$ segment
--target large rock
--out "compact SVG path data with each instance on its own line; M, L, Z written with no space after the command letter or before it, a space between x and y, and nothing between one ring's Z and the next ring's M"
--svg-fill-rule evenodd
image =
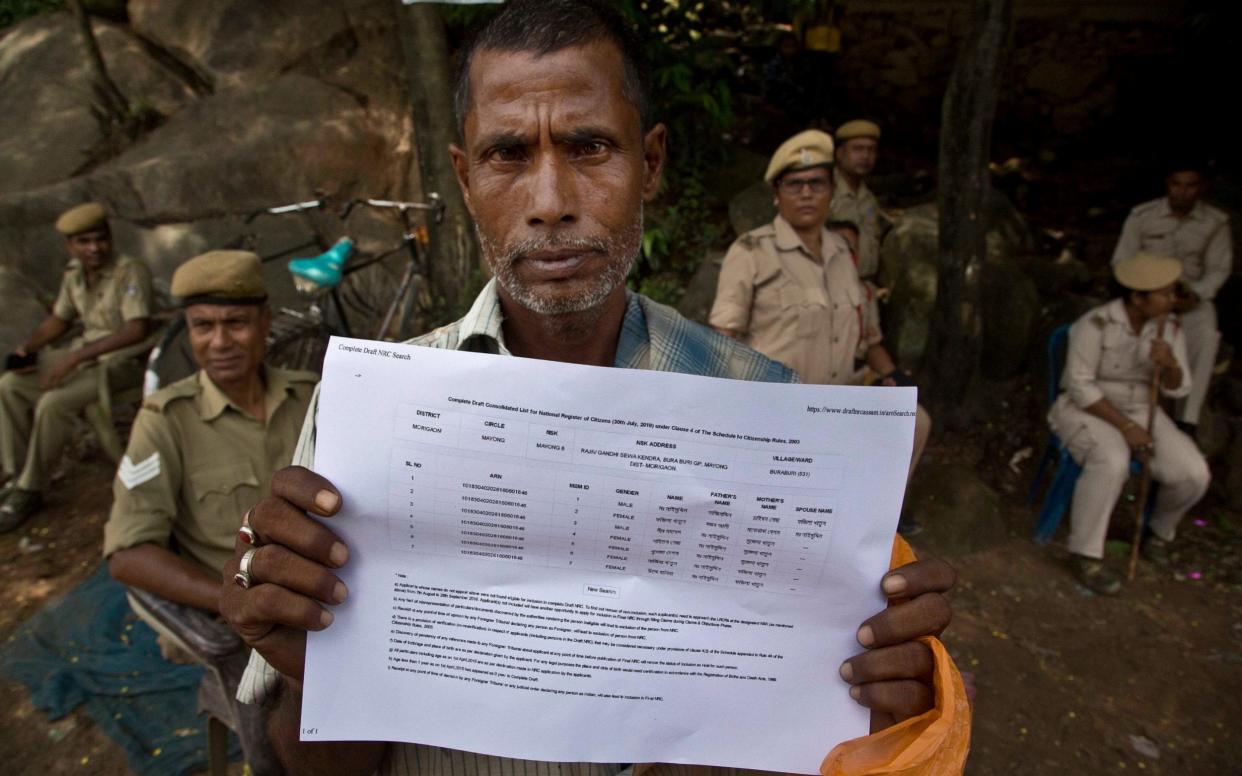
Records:
M731 199L729 206L729 219L737 237L749 231L772 221L777 213L772 186L760 180L744 189Z
M26 339L38 323L49 312L52 299L11 270L0 268L0 308L5 312L0 318L0 352L6 353Z
M915 539L916 545L928 547L938 554L954 556L981 550L1004 542L1009 534L1002 516L1001 498L972 468L958 464L924 461L915 471L907 492L908 509L924 524L924 531Z
M401 168L393 162L392 140L371 129L368 112L349 92L303 75L287 74L252 91L232 91L217 94L186 107L157 132L92 175L93 183L104 190L120 213L155 221L184 221L210 214L243 212L294 198L308 199L316 189L339 191L361 185L370 191L391 191L397 184Z
M352 32L347 7L358 3L338 2L303 2L299 0L195 0L191 2L163 0L129 0L129 16L135 31L157 43L197 71L217 89L245 88L255 83L274 78L299 63L348 42Z
M232 91L206 98L189 105L137 146L86 176L0 199L0 258L45 288L54 286L60 271L48 266L48 257L63 254L50 224L63 209L87 199L101 199L118 219L149 226L188 223L313 197L318 189L344 197L397 191L413 150L407 145L403 154L391 138L380 134L370 120L371 115L348 92L302 75L285 75L253 92Z
M89 167L96 159L104 136L93 110L93 83L80 37L69 13L55 13L29 18L0 36L0 103L5 109L0 112L0 193L20 191L63 180ZM134 106L147 106L167 115L174 112L192 96L192 90L170 70L157 62L123 26L96 20L93 27L111 76Z
M1023 365L1040 309L1037 290L1018 262L1028 262L1036 241L1022 216L1002 194L994 191L987 206L987 255L980 282L983 295L981 311L985 343L984 357L988 376L999 380L1013 375ZM901 367L917 370L925 352L938 289L938 213L934 201L902 211L882 243L881 282L892 290L890 299L883 311L883 326L888 347Z

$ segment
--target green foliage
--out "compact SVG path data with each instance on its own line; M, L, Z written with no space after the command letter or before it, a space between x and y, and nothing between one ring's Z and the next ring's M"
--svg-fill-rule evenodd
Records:
M0 28L5 28L26 18L50 11L60 9L63 5L63 0L0 0Z

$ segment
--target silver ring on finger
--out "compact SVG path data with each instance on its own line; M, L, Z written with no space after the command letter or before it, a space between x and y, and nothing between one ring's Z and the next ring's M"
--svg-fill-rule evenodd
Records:
M253 511L253 507L243 515L240 527L238 531L238 538L244 543L253 547L259 546L259 538L256 533L250 525L250 517Z
M249 589L254 582L251 571L251 567L257 548L253 548L248 550L242 555L239 566L239 570L234 574L234 582L244 589Z
M243 543L252 547L256 547L260 544L258 537L254 530L248 525L242 525L238 531L238 537Z

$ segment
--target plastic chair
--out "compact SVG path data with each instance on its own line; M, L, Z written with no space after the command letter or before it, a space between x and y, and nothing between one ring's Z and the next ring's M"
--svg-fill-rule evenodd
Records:
M1034 540L1037 545L1046 545L1056 532L1070 504L1076 482L1083 469L1070 455L1063 441L1055 433L1051 433L1028 494L1028 504L1033 505L1038 497L1045 473L1050 464L1055 464L1051 481L1036 523ZM1068 338L1069 323L1054 328L1049 337L1047 354L1049 366L1048 398L1049 406L1056 401ZM1144 511L1144 525L1149 520L1158 486L1153 482ZM1132 475L1141 475L1141 462L1132 458L1130 469Z

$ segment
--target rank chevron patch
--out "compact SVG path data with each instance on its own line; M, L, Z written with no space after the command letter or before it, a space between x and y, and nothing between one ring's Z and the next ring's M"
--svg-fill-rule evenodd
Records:
M117 477L130 490L159 476L161 469L160 454L156 452L144 460L135 464L128 455L124 456L118 468Z

